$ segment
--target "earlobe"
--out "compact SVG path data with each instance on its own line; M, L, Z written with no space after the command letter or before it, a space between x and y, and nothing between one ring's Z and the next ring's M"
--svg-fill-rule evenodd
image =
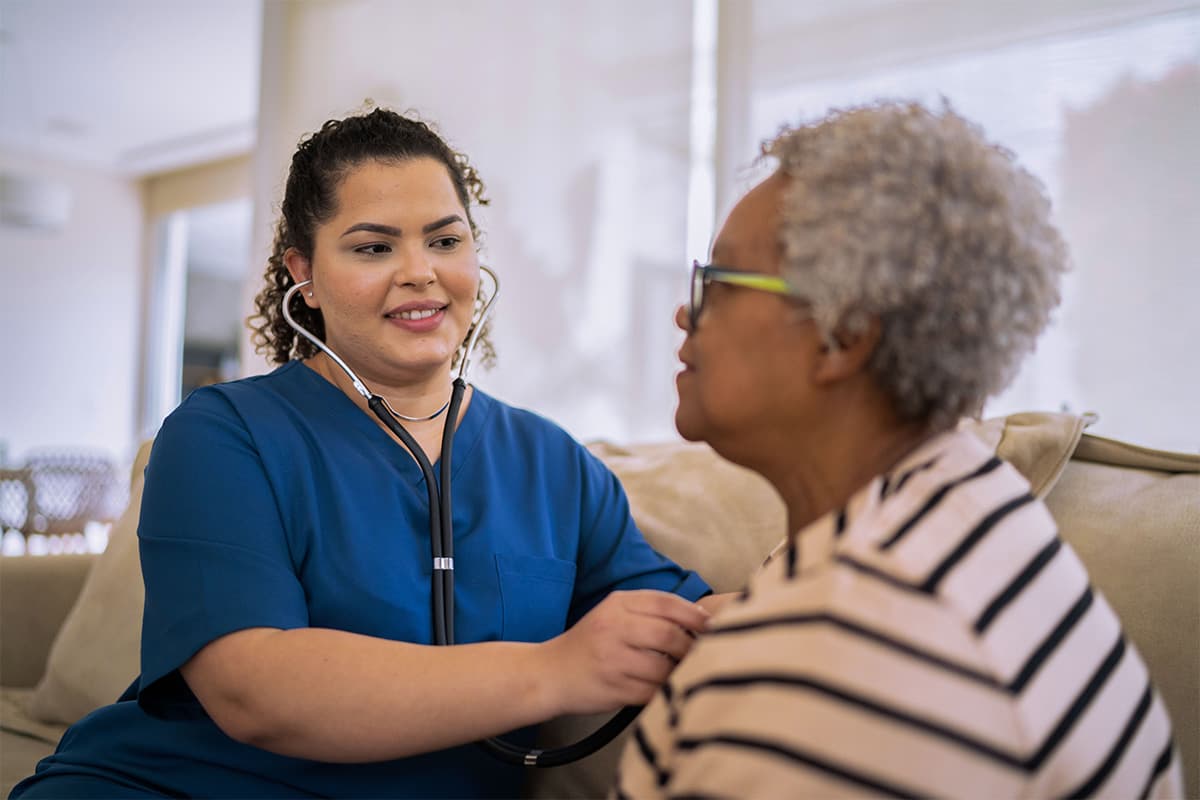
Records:
M820 346L814 378L819 383L835 383L853 376L866 368L878 345L882 332L881 324L878 318L872 317L866 320L861 330L854 331L843 327L837 330Z
M287 249L283 256L283 263L293 280L297 284L312 280L312 270L310 260L297 249L293 247ZM306 303L310 308L318 308L319 304L314 297L314 293L311 284L302 293Z

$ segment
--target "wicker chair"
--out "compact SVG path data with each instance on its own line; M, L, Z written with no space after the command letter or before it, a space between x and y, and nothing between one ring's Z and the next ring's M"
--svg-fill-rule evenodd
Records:
M9 530L24 531L28 521L34 490L28 470L23 468L11 469L0 469L0 533Z
M118 504L116 471L112 462L106 457L87 452L62 450L36 452L27 457L25 466L30 486L28 511L21 530L27 535L35 533L50 535L82 532L89 521L109 522L115 517L113 510Z

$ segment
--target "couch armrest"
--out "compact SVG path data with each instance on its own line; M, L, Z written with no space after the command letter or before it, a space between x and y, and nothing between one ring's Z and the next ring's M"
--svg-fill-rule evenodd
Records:
M36 685L44 673L49 652L60 627L73 607L96 556L72 554L72 555L0 557L0 685L8 687L31 687Z

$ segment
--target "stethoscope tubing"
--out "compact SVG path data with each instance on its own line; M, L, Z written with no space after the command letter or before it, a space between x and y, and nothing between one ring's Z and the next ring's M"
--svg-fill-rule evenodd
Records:
M465 376L474 347L499 293L499 279L491 269L481 266L493 282L493 293L483 308L467 342L447 405L440 454L440 491L433 467L424 451L398 419L403 416L396 413L383 397L369 390L349 366L323 342L296 322L288 307L293 296L312 281L303 281L289 288L282 301L282 313L287 323L329 357L348 376L357 392L366 399L369 410L402 442L418 463L426 485L430 517L430 537L433 565L431 582L432 632L435 645L444 646L454 645L454 579L452 501L452 443L467 384ZM592 734L573 744L551 749L524 748L495 737L479 741L479 745L492 756L511 765L548 768L571 763L594 753L614 739L642 711L640 706L626 706Z

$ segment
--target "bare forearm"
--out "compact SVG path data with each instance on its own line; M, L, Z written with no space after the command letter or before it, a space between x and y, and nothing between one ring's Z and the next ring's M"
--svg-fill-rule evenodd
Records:
M180 668L184 678L217 725L231 737L283 755L346 763L386 760L438 750L502 733L565 713L590 713L647 702L690 648L709 617L701 607L672 594L649 590L610 594L571 629L542 644L495 642L439 647L397 642L329 629L246 629L210 642Z
M224 662L251 666L234 680L220 675L226 640L217 640L184 668L184 676L218 723L235 738L279 754L335 762L361 762L393 759L461 744L547 719L560 711L543 645L498 642L442 647L408 644L326 629L262 630L234 633L240 653ZM199 675L192 666L202 657L209 663L198 666L214 671ZM202 689L205 676L212 686L237 686L236 690Z

